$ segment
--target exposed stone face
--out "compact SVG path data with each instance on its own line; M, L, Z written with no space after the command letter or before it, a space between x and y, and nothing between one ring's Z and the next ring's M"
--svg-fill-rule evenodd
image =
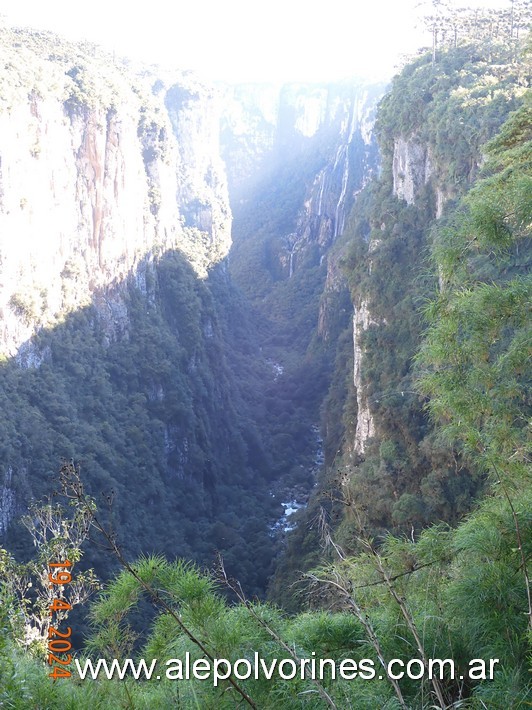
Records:
M317 334L325 342L329 341L350 322L351 306L348 284L341 263L346 254L340 238L344 230L346 219L359 193L378 169L378 155L373 129L377 105L385 89L384 85L364 85L355 83L332 86L288 85L275 92L272 87L235 87L228 92L223 118L222 147L235 207L247 215L245 204L261 193L263 184L285 186L291 191L296 180L306 188L296 217L284 234L277 234L268 241L268 266L275 279L290 279L302 269L326 267L327 272L318 315ZM357 452L363 452L366 438L374 434L374 423L366 403L361 383L362 353L359 337L372 321L365 301L355 319L355 368L360 416L356 437Z
M436 205L435 215L437 219L441 217L445 204L452 196L452 188L440 185L436 179L437 167L431 153L431 148L426 142L422 142L415 134L407 138L399 137L395 139L392 163L393 192L396 197L403 199L410 205L415 204L423 187L431 182L434 189ZM364 355L360 345L360 337L370 325L377 325L371 314L370 303L362 296L359 306L355 308L353 319L354 361L354 383L356 388L358 409L356 429L354 439L354 451L360 455L364 454L367 440L375 435L375 422L365 397L361 377ZM370 255L379 248L381 240L373 236L368 247ZM371 274L372 262L370 257L368 266Z
M280 236L284 247L278 258L288 279L311 250L318 264L328 258L327 292L333 300L347 288L336 255L327 256L331 246L342 233L350 206L376 166L376 151L372 131L377 104L385 86L344 85L338 86L293 85L211 89L185 77L158 79L147 74L140 92L127 83L111 103L100 96L87 102L70 93L76 73L41 57L37 60L52 79L37 91L13 90L9 101L0 104L0 353L15 358L21 367L38 367L52 356L46 348L39 351L30 339L37 329L57 323L67 314L92 302L107 342L128 335L129 317L123 285L134 277L137 288L149 296L147 282L157 256L172 248L181 250L201 278L226 257L230 247L231 216L226 175L237 193L274 166L318 154L323 157L311 175L293 232ZM0 490L0 534L7 525L15 500L8 482ZM364 410L363 392L359 387L360 421L356 432L361 452L364 438L373 432L371 414ZM367 304L363 303L355 320L359 334L368 326ZM355 334L355 381L359 381L362 353ZM319 333L328 338L327 307L320 311ZM205 339L213 336L213 324L207 320L202 326Z
M415 204L421 189L430 181L434 189L436 204L435 218L440 219L446 202L453 197L452 186L443 184L437 178L438 166L433 157L430 146L420 140L414 135L407 138L399 137L395 139L392 165L393 179L393 192L398 198L403 199L410 205Z
M433 171L431 160L430 151L426 144L420 142L414 135L407 139L400 137L395 140L393 158L393 191L396 196L410 204L414 204L420 190L429 180Z
M442 216L445 205L448 200L451 199L452 195L451 191L449 189L445 189L439 186L435 186L436 204L436 218L438 219Z
M322 256L343 229L345 216L363 182L364 160L370 163L371 131L376 105L384 87L290 85L282 87L262 86L215 90L181 77L177 83L169 80L155 82L147 119L146 97L128 88L111 107L98 99L89 105L69 100L51 84L45 90L33 93L15 92L9 105L0 106L0 233L4 236L0 249L0 352L13 357L39 327L53 325L60 317L91 302L102 305L101 316L110 339L127 329L127 314L116 287L113 305L101 295L107 288L124 282L134 272L139 280L157 254L176 247L183 252L201 278L229 253L231 216L228 198L226 172L236 187L281 160L294 159L329 140L329 155L310 186L293 234L286 235L286 253L280 254L289 277L297 267L301 251L316 243ZM57 82L72 83L53 63L38 59ZM41 357L29 352L20 355L20 365L38 366ZM221 161L220 139L223 145L227 166ZM353 166L353 153L359 151L358 165Z
M250 188L281 165L286 166L309 163L311 158L316 164L316 172L301 177L309 184L299 213L295 230L283 236L284 249L278 256L282 271L289 278L298 267L302 254L311 246L321 258L344 229L346 217L356 195L362 188L376 166L376 149L372 131L378 101L384 90L384 85L347 84L343 85L322 85L288 84L275 90L270 86L257 87L239 86L228 92L223 116L222 149L235 202L248 199ZM321 162L316 160L316 155L321 155Z
M292 252L308 249L309 244L316 244L322 257L344 230L346 217L353 204L355 198L369 179L378 164L372 131L377 102L384 87L355 86L344 93L331 89L321 96L322 103L320 132L315 132L316 140L327 135L334 137L326 162L316 174L299 215L295 235L292 241ZM316 97L312 96L308 110L316 117L315 107Z
M82 307L110 285L119 284L155 253L174 248L182 249L199 275L204 277L211 266L225 257L229 249L231 220L224 170L219 156L218 109L214 95L201 88L193 93L177 85L159 93L158 126L142 125L142 100L132 91L127 100L111 110L100 105L74 107L65 105L57 92L36 96L19 96L16 104L0 109L0 312L0 351L11 357L39 326L52 324L64 313ZM186 93L186 100L175 100Z
M187 90L174 85L166 94L165 101L178 151L177 172L178 177L177 200L185 219L186 227L198 229L208 236L203 257L205 273L211 265L225 258L231 245L231 215L228 200L225 167L220 156L220 116L222 108L221 96L212 89L205 89L203 93L198 94L197 90ZM189 246L190 258L194 262L197 245L194 238Z
M364 454L367 440L375 435L375 424L373 416L369 408L364 392L362 381L363 353L360 340L362 335L370 325L377 324L371 315L368 302L363 299L355 310L353 317L354 378L354 384L356 389L357 405L357 421L354 440L354 452L360 455Z
M4 476L4 480L0 488L0 537L6 532L12 519L14 518L16 512L15 495L11 486L13 473L12 469L9 467Z

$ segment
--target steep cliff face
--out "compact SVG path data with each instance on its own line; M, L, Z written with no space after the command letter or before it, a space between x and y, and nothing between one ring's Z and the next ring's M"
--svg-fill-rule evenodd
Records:
M298 252L305 250L310 242L318 243L321 256L344 231L346 217L354 199L370 178L376 168L376 147L371 133L375 115L376 105L382 87L361 87L352 87L351 92L343 95L331 90L323 93L312 101L303 103L303 109L297 117L295 127L303 136L312 137L329 132L335 136L331 153L325 164L316 174L298 219L295 232L289 238L291 269L292 274Z
M377 323L371 316L367 300L362 300L356 309L353 318L353 359L354 363L353 374L353 383L356 391L357 407L357 414L353 448L355 453L362 456L364 453L367 440L375 436L375 426L374 415L368 405L362 378L363 358L363 350L361 342L364 334L370 326Z
M294 463L308 469L302 444L319 421L321 400L330 380L331 359L336 339L351 315L346 277L341 264L345 252L341 238L349 211L357 196L377 169L377 153L372 131L377 103L385 87L353 82L337 85L286 85L275 91L272 87L235 87L229 95L223 117L222 148L227 168L234 219L234 244L229 261L230 273L256 309L259 330L265 334L263 350L268 359L282 367L282 375L277 377L274 396L278 398L277 412L272 411L272 419L284 418L283 437L291 430L300 432L292 444ZM306 410L294 409L294 401L284 401L292 388L297 394L297 400ZM312 378L311 387L299 384L306 377Z
M5 30L0 35L0 54L6 68L0 79L0 307L1 313L0 418L0 533L3 543L20 550L25 540L14 524L30 500L50 493L61 457L81 459L88 490L96 496L114 490L118 534L128 551L159 550L209 562L214 548L224 548L230 565L259 593L271 568L274 544L268 528L279 512L269 492L264 444L248 404L258 399L253 373L241 382L240 353L255 354L254 334L226 276L224 262L231 243L231 217L225 172L219 149L220 93L187 75L156 76L149 71L117 63L94 47L69 44L52 35ZM260 564L246 563L246 527L255 516L253 542L263 552ZM223 525L232 527L230 535L218 531Z
M434 171L434 163L439 169L440 176L443 172L444 165L439 165L432 155L432 147L430 143L413 134L407 138L399 136L394 139L392 164L393 194L400 199L404 199L409 205L413 205L422 193L424 188L430 183L435 197L435 215L438 220L441 216L446 202L457 195L456 184L438 178ZM476 162L474 162L472 172L467 178L470 182L479 166Z
M93 48L68 46L51 37L4 31L0 48L6 69L1 78L0 133L0 291L2 368L0 446L5 454L0 472L0 534L10 536L10 522L29 497L49 492L49 478L61 456L89 460L92 489L99 494L114 486L125 533L137 553L150 537L150 548L207 561L214 547L224 549L235 573L263 592L277 545L272 526L283 510L276 493L288 494L302 507L314 488L316 473L316 424L323 419L325 462L333 470L342 456L350 470L343 478L358 491L376 526L421 524L433 516L450 517L448 501L470 500L446 459L437 460L427 441L431 430L414 387L412 360L422 327L418 305L433 284L420 266L432 220L441 216L445 202L466 189L481 160L479 144L504 119L494 83L483 83L481 64L468 93L447 90L463 71L434 69L426 60L381 103L379 128L383 156L380 168L372 128L383 87L362 84L206 88L190 76L162 77L114 63ZM479 135L469 136L469 112L481 91L487 118ZM427 96L414 112L414 97Z
M10 523L16 512L16 507L15 496L12 485L13 472L11 468L8 468L3 477L4 480L0 486L0 536L4 535L7 531Z
M408 139L399 136L394 142L394 147L392 168L393 176L393 192L398 198L403 199L410 205L414 203L422 187L426 185L432 173L432 167L429 147L412 136Z
M238 219L245 214L247 205L264 196L274 182L289 195L281 197L287 213L290 208L295 213L283 235L274 230L277 270L286 278L292 277L298 264L307 259L311 251L314 262L324 256L344 229L346 216L356 195L362 188L376 167L376 148L372 133L377 102L385 87L354 82L343 85L286 85L277 90L273 87L235 87L227 98L222 135L223 151L227 166L233 204ZM293 180L300 180L300 190L290 206L286 204L294 192Z
M341 457L350 496L365 513L368 526L376 530L422 526L435 518L451 520L466 509L479 484L464 471L458 477L459 463L439 450L416 389L415 354L422 337L423 321L420 305L438 287L438 275L429 273L426 258L433 228L453 200L467 192L478 175L483 160L481 148L518 104L523 93L523 77L504 50L495 69L490 69L482 53L463 48L444 55L434 66L428 57L419 58L395 79L392 87L379 106L376 131L382 155L381 173L356 200L343 241L352 305L352 360L346 355L346 337L340 338L336 368L350 368L350 386L342 388L340 375L335 374L327 402L326 419L332 434L326 441L327 463L334 469ZM335 412L341 395L345 399L341 422Z
M338 340L351 319L352 307L343 262L346 252L342 237L350 210L364 186L377 171L378 157L372 131L376 106L385 86L369 86L356 81L335 86L287 85L276 92L269 87L254 88L236 87L223 119L222 148L227 168L234 222L234 244L229 257L229 272L252 306L263 353L273 367L272 381L264 385L267 419L273 435L273 469L282 493L301 506L293 521L286 552L280 562L270 588L275 598L289 604L287 587L293 579L293 558L299 570L305 556L313 560L320 544L308 532L307 521L315 512L311 495L323 471L312 456L316 448L315 427L322 424L323 402L331 383ZM340 425L323 422L328 450L341 445L336 435ZM333 397L337 414L341 420L341 403Z
M225 551L226 561L251 590L264 591L277 543L271 527L283 510L272 492L296 492L302 504L313 486L316 469L316 426L327 375L327 354L313 355L312 340L325 342L324 354L332 351L338 330L349 316L347 287L337 255L328 257L340 236L350 207L377 164L371 129L380 88L361 85L208 88L188 75L155 75L150 71L116 63L93 47L68 44L51 35L4 30L0 37L0 52L7 68L0 79L0 225L2 232L0 275L2 410L0 441L4 456L0 473L0 535L16 547L19 536L10 523L23 512L27 499L49 493L52 475L62 456L86 461L89 490L96 495L114 489L122 536L133 553L149 548L208 561L214 547ZM236 293L228 277L225 261L231 246L229 192L236 216L235 247L230 259L255 286L247 291L254 306L263 295L256 288L266 274L268 294L258 319ZM266 256L259 264L244 253L248 246Z
M102 83L98 63L73 57L62 62L54 55L46 56L40 44L4 30L2 51L11 58L2 79L4 101L0 107L0 227L2 231L0 306L2 317L0 351L11 357L38 327L54 325L64 314L89 303L95 293L122 282L154 255L176 247L184 252L198 274L204 277L210 267L225 257L230 246L230 216L224 171L219 157L217 114L214 95L201 86L188 86L184 80L167 88L159 82L155 96L150 89L156 78L129 76L120 67L109 67L106 79L115 90L111 97L98 94ZM22 91L20 85L21 67L31 69L36 79Z

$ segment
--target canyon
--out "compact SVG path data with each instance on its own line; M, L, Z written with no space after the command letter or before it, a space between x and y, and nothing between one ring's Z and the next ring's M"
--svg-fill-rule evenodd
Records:
M0 292L3 420L0 430L0 534L8 546L23 555L28 544L16 523L30 501L51 494L61 459L78 461L94 499L114 500L109 514L128 553L159 552L211 564L216 552L224 554L229 570L257 595L279 586L284 566L306 566L301 542L323 500L354 486L376 529L421 527L435 516L451 518L466 506L476 486L466 478L453 484L454 463L429 443L432 429L413 386L413 359L422 328L417 303L433 287L430 279L420 289L418 272L430 227L459 192L440 147L411 120L399 129L383 119L375 132L376 109L387 88L356 79L335 84L207 85L189 73L170 72L119 62L94 47L70 44L50 34L3 29L0 38L4 65L0 111ZM482 162L480 134L470 156L464 186L472 181ZM90 559L105 573L107 563L94 550ZM332 482L340 459L350 472ZM316 431L320 442L320 465L316 465ZM306 548L320 548L312 532ZM282 524L288 505L291 525ZM366 197L381 188L380 198Z

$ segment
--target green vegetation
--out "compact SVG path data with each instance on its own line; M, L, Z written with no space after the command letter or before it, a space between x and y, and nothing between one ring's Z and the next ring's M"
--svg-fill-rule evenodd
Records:
M67 462L60 481L71 504L67 514L45 504L25 521L37 550L24 566L0 549L0 705L15 708L289 708L518 709L530 706L532 691L529 672L532 611L529 562L532 551L532 495L528 425L530 389L530 230L532 211L532 109L515 49L490 43L489 52L497 67L497 83L482 48L463 47L419 58L400 75L382 105L378 126L383 148L383 172L360 196L339 248L348 250L344 261L353 303L368 302L372 320L362 337L362 390L377 427L362 456L352 452L356 405L352 374L352 332L340 316L331 331L336 357L314 334L324 273L312 257L295 279L281 279L267 253L273 233L292 229L301 188L288 175L286 201L279 205L273 185L264 198L269 213L257 227L257 240L244 245L233 268L243 276L246 255L256 258L256 285L243 278L239 286L254 297L252 316L221 269L200 282L180 254L167 254L146 270L146 291L122 290L107 295L116 312L127 307L128 328L113 331L93 307L69 316L62 327L41 334L33 346L43 361L38 369L21 369L13 363L2 364L0 451L21 474L16 485L41 480L37 495L47 494L60 457L82 461L81 474ZM49 555L67 555L82 569L94 560L108 577L100 594L89 604L87 638L78 641L77 658L160 659L253 659L298 661L302 659L370 659L381 678L332 679L330 666L323 680L239 677L235 672L216 687L208 680L49 680L41 637L32 643L23 627L46 617L46 588L38 581ZM295 614L247 596L263 592L270 572L274 544L266 530L276 511L270 489L309 448L305 436L324 397L325 450L329 476L303 522L280 568L288 577L306 556L314 565L299 589L303 610ZM393 155L396 138L413 139L430 149L433 171L417 189L412 205L394 195ZM453 659L455 673L439 678L386 678L383 663L412 659ZM467 674L471 660L498 659L493 680ZM286 375L275 380L263 358L285 357ZM51 529L64 547L51 549L39 530ZM212 572L198 565L211 564L215 545L224 560ZM449 199L440 219L436 220L438 191ZM12 535L5 544L14 551L23 544ZM88 530L101 536L84 544ZM239 227L249 229L245 210Z
M434 429L424 406L435 390L418 391L415 357L421 345L425 323L422 311L443 280L451 277L465 289L460 306L455 305L455 328L461 330L470 314L459 309L465 306L467 283L463 272L470 260L478 271L469 274L470 284L482 273L484 280L495 280L496 286L473 295L470 304L494 317L485 321L487 329L508 328L505 320L514 303L504 311L495 298L501 281L517 277L529 254L524 245L511 246L502 239L497 250L485 244L486 254L474 252L468 261L462 240L474 221L486 223L491 209L495 227L485 224L486 229L505 231L508 240L513 229L497 226L497 220L518 206L516 244L526 236L527 177L506 166L509 176L485 178L462 204L457 201L474 183L486 150L484 143L496 133L510 112L523 102L525 62L513 62L505 46L492 50L494 66L487 61L481 46L471 45L443 52L434 65L429 54L415 60L405 68L381 103L376 127L383 154L382 174L361 196L344 235L349 251L345 264L355 307L367 302L373 322L361 336L363 354L362 381L365 401L378 428L374 440L368 440L363 460L353 454L348 440L353 437L356 403L348 388L344 388L343 427L331 428L335 436L325 442L331 473L325 487L337 484L337 469L348 471L349 493L367 514L367 523L375 535L391 530L408 532L438 520L455 523L465 514L485 484L485 468L480 473L463 454L462 448L450 448ZM424 146L432 166L423 183L417 186L413 205L394 195L393 160L399 138ZM438 193L447 197L447 208L439 222L438 234L448 233L451 244L444 259L442 238L431 231L437 208ZM347 517L338 531L340 541L349 549L357 546ZM523 171L527 159L526 108L518 137L524 142L519 160ZM325 411L326 422L338 420L338 395ZM495 170L496 160L513 162L511 152L485 164L484 171ZM476 386L472 379L468 393L458 388L455 395L469 401ZM484 355L478 349L463 354L471 360ZM483 193L489 194L486 207L481 211L480 200ZM454 384L462 384L463 372L454 373ZM446 376L439 367L433 381ZM520 313L521 329L527 315ZM521 289L521 302L527 296ZM340 445L344 456L338 459ZM339 354L339 363L347 358ZM473 215L464 217L469 208ZM334 377L341 382L341 372Z
M283 408L272 391L273 374L259 350L254 322L221 268L201 282L181 252L163 253L158 245L127 282L97 294L92 305L85 297L90 290L84 253L71 257L60 275L65 314L51 313L41 284L33 283L30 269L12 294L9 306L22 323L39 328L38 335L22 347L16 361L1 361L0 398L3 414L0 424L0 488L6 482L8 505L2 506L1 535L5 535L5 544L20 559L28 559L33 543L24 529L13 520L16 505L52 494L57 462L63 458L81 460L89 473L87 488L99 502L112 497L113 505L107 513L128 554L139 555L142 551L181 556L203 563L212 563L216 551L224 552L229 570L240 578L251 593L264 596L278 546L270 528L284 514L281 504L271 494L280 476L292 470L291 445L302 429L294 422L293 432L282 425ZM131 116L136 123L148 184L145 217L157 219L161 198L157 171L152 164L157 157L164 159L171 143L167 134L173 130L164 101L165 95L174 112L199 91L195 78L183 78L177 71L172 80L182 82L172 88L171 97L163 93L161 80L154 86L155 76L90 44L72 44L50 33L0 28L0 55L6 60L0 81L0 112L9 112L12 106L28 106L38 128L40 99L64 106L65 121L84 126L83 120L109 128L112 121ZM181 212L192 211L188 226L183 228L190 257L213 249L210 236L196 228L194 214L204 203L191 201ZM114 571L113 563L96 548L86 555L104 579ZM181 187L186 194L191 179L179 165ZM279 420L270 418L266 400L280 409ZM293 407L287 394L283 407ZM299 445L303 450L309 439L302 439Z
M147 289L145 295L134 286L120 287L106 295L110 315L91 306L68 316L62 325L42 332L31 345L41 366L24 368L10 361L0 367L2 419L0 442L3 462L10 462L17 499L41 498L54 488L55 469L60 458L79 460L90 474L86 487L99 501L113 495L111 515L117 533L131 555L149 550L209 563L217 550L225 554L229 571L239 575L253 593L263 594L272 566L275 544L268 529L283 511L269 493L275 476L265 442L272 428L253 410L266 377L272 377L258 359L250 323L222 273L213 274L209 282L199 281L185 259L177 253L168 253L153 266L145 266ZM19 554L28 554L31 542L17 526L9 531L6 544ZM93 548L89 560L104 577L110 573L109 561Z
M259 171L259 178L250 181L250 188L237 193L242 199L232 206L234 216L233 233L234 244L229 257L230 275L250 307L263 357L282 371L265 387L266 428L271 431L273 448L271 464L283 495L305 501L313 489L317 448L316 429L320 422L322 402L326 397L334 367L336 343L351 319L351 303L346 285L324 296L327 276L326 239L317 228L326 224L326 219L321 223L315 213L308 214L302 209L320 171L327 167L327 160L334 163L338 148L329 126L305 142L301 137L281 148L283 160ZM319 542L315 527L306 524L317 513L311 500L308 513L300 512L301 523L288 535L287 546L276 561L275 573L268 586L268 597L292 612L300 606L292 585L297 579L301 568L307 569L319 560ZM362 183L365 168L363 139L355 137L351 145L353 163L348 184L354 188ZM324 311L324 332L320 332L320 318ZM338 377L345 379L345 369ZM341 415L341 402L336 412Z
M116 707L117 702L133 708L166 708L171 702L183 707L234 707L239 703L259 708L288 707L426 708L459 702L467 708L526 707L529 696L526 662L526 587L523 573L518 575L521 555L530 555L531 501L529 490L511 510L503 496L490 497L454 531L442 525L424 531L417 541L389 537L377 552L370 540L364 539L366 551L312 573L315 603L326 598L336 612L312 611L290 618L272 606L246 600L238 586L226 578L222 567L214 577L183 561L171 563L160 557L142 558L119 574L91 608L92 630L84 652L94 658L158 659L163 665L169 659L203 659L252 660L257 652L268 666L277 658L298 662L302 658L352 660L371 659L377 674L383 671L379 658L387 663L393 658L454 659L455 678L448 673L440 682L400 680L394 684L379 678L332 679L330 664L326 664L325 678L318 683L299 677L285 681L275 673L273 680L231 677L214 686L210 680L164 679L148 681L64 678L54 684L46 676L49 669L37 660L22 656L9 639L0 650L0 661L7 670L0 681L0 691L13 708L33 703L46 707ZM130 618L144 595L160 609L146 637L136 644ZM471 659L500 659L492 679L469 678L468 670ZM514 513L519 516L522 539L528 542L520 551L516 547ZM240 603L230 604L222 593L225 584L237 594ZM9 619L16 618L14 606L7 606ZM12 683L13 674L24 678L24 683Z
M480 470L494 474L496 479L508 478L518 486L527 473L527 409L530 381L529 365L531 281L528 271L530 258L532 123L531 97L528 93L526 103L510 117L503 130L486 148L488 157L484 170L485 177L469 193L449 225L437 232L434 247L434 258L440 271L441 287L438 297L427 310L431 325L425 337L418 361L428 369L421 381L421 386L430 398L430 411L445 422L442 432L450 441L458 441L465 453Z
M510 110L516 109L527 87L527 62L515 63L504 48L489 62L475 43L447 52L433 65L426 54L409 64L395 80L391 91L380 105L377 129L386 169L391 170L390 156L393 152L394 140L400 137L414 137L428 147L436 185L445 188L452 197L459 195L476 177L482 146L499 128Z

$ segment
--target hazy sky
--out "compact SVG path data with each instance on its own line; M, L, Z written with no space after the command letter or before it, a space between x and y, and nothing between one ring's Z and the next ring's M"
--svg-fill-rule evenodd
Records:
M278 0L164 0L122 1L110 0L0 0L0 11L10 23L51 30L74 39L89 39L127 56L174 67L191 68L210 78L230 80L324 80L356 75L381 75L392 72L398 57L429 41L415 26L417 0ZM503 5L509 0L465 0L460 4L479 5Z

